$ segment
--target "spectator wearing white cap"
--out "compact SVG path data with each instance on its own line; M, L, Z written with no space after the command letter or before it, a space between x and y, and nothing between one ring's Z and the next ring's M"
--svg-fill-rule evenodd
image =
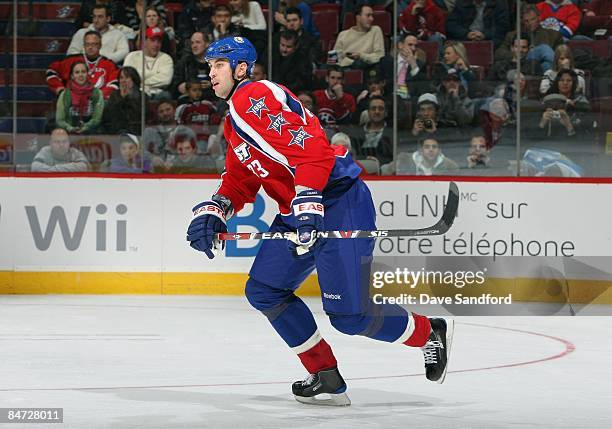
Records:
M432 135L437 131L438 125L439 102L435 94L429 93L425 93L418 98L417 105L417 113L412 130L412 136L422 138L428 135Z
M172 80L174 69L173 59L168 54L161 52L161 47L164 31L157 27L149 27L146 31L146 40L144 44L144 50L134 51L128 54L124 62L124 66L130 66L135 68L138 72L143 82L144 90L147 95L155 100L170 98L170 94L166 89L170 84ZM144 71L143 68L143 55L144 57Z

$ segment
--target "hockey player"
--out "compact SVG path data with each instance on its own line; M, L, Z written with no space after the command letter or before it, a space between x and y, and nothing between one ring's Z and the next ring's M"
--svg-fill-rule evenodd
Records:
M211 67L210 77L215 95L228 101L229 111L224 122L224 134L229 146L220 185L212 198L193 207L193 218L186 234L192 248L204 252L211 260L224 244L215 239L215 233L227 232L226 221L247 203L253 202L260 187L278 203L279 211L270 228L271 232L297 232L297 241L272 240L264 242L251 269L245 291L248 301L268 318L274 329L297 355L310 375L292 386L294 396L299 402L330 405L349 405L345 382L339 372L332 349L319 333L311 310L293 293L316 267L325 311L334 327L344 333L423 348L427 379L441 383L445 378L453 331L453 320L430 318L407 311L397 305L375 305L368 297L369 270L374 244L372 239L317 239L316 232L327 230L375 230L375 211L369 189L358 177L361 170L344 147L331 147L315 115L304 108L298 98L286 88L266 80L252 82L248 79L256 60L255 50L247 38L231 37L211 43L204 57Z

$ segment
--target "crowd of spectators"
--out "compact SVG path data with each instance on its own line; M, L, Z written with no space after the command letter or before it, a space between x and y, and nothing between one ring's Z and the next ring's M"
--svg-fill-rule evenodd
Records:
M83 0L66 57L49 65L46 78L49 89L57 97L55 114L49 120L51 149L37 154L32 169L59 168L81 171L91 168L113 172L220 172L226 149L221 122L228 105L214 96L203 55L210 42L232 36L248 37L255 45L259 59L251 76L254 81L271 78L296 94L305 107L316 114L332 143L346 145L369 174L456 174L459 170L486 169L494 167L497 147L515 144L517 120L521 119L525 137L542 142L578 142L596 131L597 121L592 99L610 95L604 85L593 85L598 70L609 70L609 60L571 43L608 39L612 24L612 2L600 0L527 0L521 4L520 31L515 30L516 0L399 0L398 38L376 23L377 16L392 18L393 2L343 2L336 26L340 29L331 40L321 40L327 29L315 27L312 8L325 1L280 0L268 11L268 2L241 0L189 0L174 17L163 0ZM57 141L84 139L88 136L114 135L112 154L95 162L77 149L64 150ZM486 60L477 50L491 53ZM272 34L269 53L268 34Z

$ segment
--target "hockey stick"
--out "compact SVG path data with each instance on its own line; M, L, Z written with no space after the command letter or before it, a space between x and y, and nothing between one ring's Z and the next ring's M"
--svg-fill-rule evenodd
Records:
M457 186L454 182L450 182L448 195L445 208L442 216L437 223L430 227L415 229L379 230L375 230L367 231L363 230L345 231L317 231L317 238L330 238L343 239L366 238L393 237L442 235L446 233L453 223L457 213L459 202L459 194ZM233 241L234 240L265 240L286 239L294 241L296 232L258 232L256 233L220 233L215 236L217 240Z

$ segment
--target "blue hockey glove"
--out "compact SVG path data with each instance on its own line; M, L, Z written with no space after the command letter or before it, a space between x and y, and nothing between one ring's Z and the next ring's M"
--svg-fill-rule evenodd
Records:
M205 201L195 206L192 210L193 214L193 218L187 230L187 241L189 241L191 247L206 254L208 258L213 259L217 252L224 249L225 245L224 241L215 240L215 234L220 233L227 232L226 218L231 209L231 204L228 206L214 196L212 200Z
M292 201L292 213L294 218L297 231L297 236L295 242L289 242L290 248L295 250L299 256L306 253L311 249L316 240L316 232L323 229L324 225L324 207L322 201L322 192L312 189L300 191Z

